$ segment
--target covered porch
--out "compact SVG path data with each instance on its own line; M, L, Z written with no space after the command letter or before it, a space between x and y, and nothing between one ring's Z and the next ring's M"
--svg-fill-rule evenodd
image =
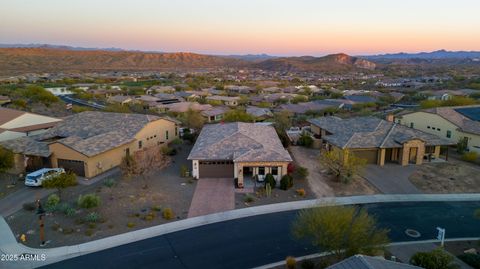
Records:
M237 185L239 188L243 188L246 186L254 186L258 182L264 182L266 174L272 174L276 181L279 183L282 176L287 174L288 162L234 162L234 176L237 180Z

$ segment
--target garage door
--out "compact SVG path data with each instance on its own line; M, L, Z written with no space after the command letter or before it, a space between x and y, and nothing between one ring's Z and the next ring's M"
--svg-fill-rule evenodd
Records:
M366 160L367 162L367 164L377 164L377 150L362 150L358 151L353 151L353 155L354 154L358 157Z
M233 178L234 176L234 166L233 161L224 161L221 160L217 161L200 161L199 164L199 177L202 178Z
M78 176L84 177L85 175L84 166L84 162L82 161L72 160L58 159L58 167L64 168L66 171L70 171L74 173Z

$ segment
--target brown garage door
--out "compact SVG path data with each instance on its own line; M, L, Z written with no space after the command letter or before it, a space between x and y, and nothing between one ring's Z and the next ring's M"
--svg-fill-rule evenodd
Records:
M84 177L85 176L84 163L83 161L72 160L58 159L58 167L64 168L66 171L70 171L74 173L78 176Z
M199 164L199 177L202 178L233 178L234 176L234 166L232 161L219 160L217 161L200 161Z
M358 150L356 151L351 151L358 157L364 159L367 161L367 164L376 164L377 162L377 150Z

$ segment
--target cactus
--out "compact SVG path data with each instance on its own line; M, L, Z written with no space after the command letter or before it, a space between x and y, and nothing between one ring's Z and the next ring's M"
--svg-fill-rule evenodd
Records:
M266 191L266 195L268 198L271 194L272 189L270 184L266 184L265 187Z

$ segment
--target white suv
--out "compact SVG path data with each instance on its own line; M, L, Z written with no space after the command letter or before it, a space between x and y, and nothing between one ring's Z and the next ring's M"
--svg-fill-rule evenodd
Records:
M25 185L30 186L41 186L43 181L51 178L58 175L65 173L65 170L62 168L43 168L41 169L31 173L27 174L25 180Z

